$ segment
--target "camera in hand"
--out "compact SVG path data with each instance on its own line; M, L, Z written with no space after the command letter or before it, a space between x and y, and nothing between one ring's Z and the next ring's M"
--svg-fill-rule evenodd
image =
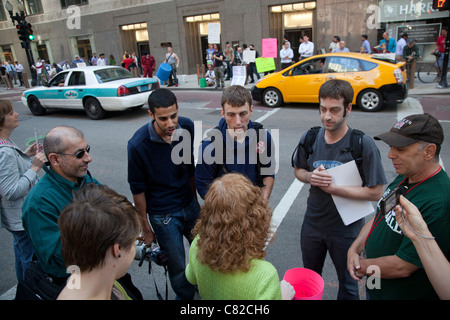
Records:
M399 199L401 194L402 196L405 192L406 188L405 186L401 186L396 188L388 194L381 199L380 204L380 208L383 215L385 215L392 210L395 206L399 204Z
M140 260L139 265L140 268L145 260L155 262L157 265L162 266L167 266L169 257L168 256L168 255L165 251L161 250L158 244L156 243L152 243L151 247L145 246L142 250L141 256Z

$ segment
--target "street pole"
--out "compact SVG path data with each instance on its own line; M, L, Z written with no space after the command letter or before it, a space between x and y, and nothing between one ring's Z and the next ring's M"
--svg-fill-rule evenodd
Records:
M13 11L13 7L10 2L6 0L5 7L9 13L13 26L17 20L18 25L25 24L27 23L25 17L25 8L23 3L19 2L18 9L19 7L20 15L16 12L14 16ZM32 79L32 86L36 86L37 82L37 78L36 73L32 66L34 65L34 60L30 44L30 40L27 39L21 42L22 47L25 49L30 70Z
M32 87L36 86L37 82L37 76L36 71L32 66L34 65L34 61L33 54L31 49L30 42L25 42L24 44L26 52L28 62L31 74L32 80L31 85Z
M447 76L448 70L450 47L450 34L447 29L447 35L445 43L445 50L444 57L443 66L441 74L441 79L438 85L437 84L437 88L448 88ZM449 12L449 23L450 21L450 9ZM448 25L450 26L450 22Z

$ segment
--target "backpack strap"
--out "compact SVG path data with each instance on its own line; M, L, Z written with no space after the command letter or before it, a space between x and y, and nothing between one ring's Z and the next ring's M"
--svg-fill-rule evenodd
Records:
M310 155L313 153L313 146L316 140L318 134L321 128L320 126L315 126L317 127L313 127L307 131L304 142L302 144L301 140L295 149L291 157L291 164L293 168L294 166L295 168L294 159L297 154L299 147L301 147L304 149L306 156L306 160L308 160ZM309 167L308 170L309 172Z
M364 185L366 184L364 172L362 167L363 159L362 155L363 147L363 137L365 134L364 132L357 129L353 129L352 133L351 142L351 146L350 150L352 154L353 159L355 160L356 164Z

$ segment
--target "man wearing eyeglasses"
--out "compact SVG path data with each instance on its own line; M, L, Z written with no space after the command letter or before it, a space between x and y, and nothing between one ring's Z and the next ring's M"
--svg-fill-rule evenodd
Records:
M70 203L73 197L73 192L77 192L81 188L90 183L101 184L91 176L88 170L89 163L93 160L89 154L90 148L81 131L71 127L56 127L49 131L44 141L45 154L50 164L49 170L31 191L27 197L23 206L23 214L22 218L24 227L32 241L36 256L44 272L54 277L63 279L67 278L66 267L62 257L60 235L57 222L60 213L66 205Z

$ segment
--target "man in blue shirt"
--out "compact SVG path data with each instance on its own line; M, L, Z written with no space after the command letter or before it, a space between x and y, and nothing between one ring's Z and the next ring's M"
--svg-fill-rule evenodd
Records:
M371 54L371 50L370 43L368 40L368 36L365 34L364 33L361 37L362 42L361 53L363 53ZM364 48L364 53L362 50L362 48Z
M383 33L383 40L381 40L379 45L380 47L382 43L386 43L387 50L392 53L395 53L397 44L394 38L390 38L388 32L384 32L386 33Z
M193 156L194 124L190 119L178 116L178 106L176 96L169 89L157 89L150 96L148 102L152 121L140 128L128 142L128 179L134 202L142 217L144 242L149 245L157 240L162 250L166 251L169 257L168 264L168 271L172 287L178 298L183 299L194 299L195 288L185 279L185 251L183 241L183 235L191 242L192 238L191 231L194 226L199 215L200 209L196 196L194 181L194 160ZM147 214L151 224L147 221Z
M262 196L269 200L273 187L276 168L274 148L271 135L258 124L249 120L253 112L252 97L249 91L241 86L232 86L224 90L222 97L222 118L219 122L219 126L213 129L211 137L203 141L201 147L195 173L195 182L199 195L204 198L212 182L218 177L231 172L243 174L255 184L261 187Z

